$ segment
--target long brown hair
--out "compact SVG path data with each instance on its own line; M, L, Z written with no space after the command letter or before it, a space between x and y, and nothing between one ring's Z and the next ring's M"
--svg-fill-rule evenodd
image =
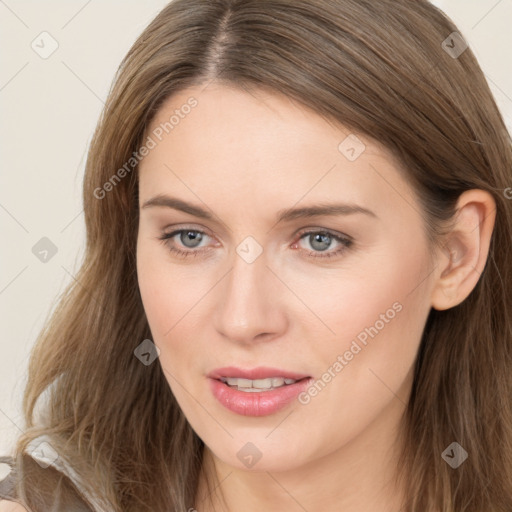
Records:
M443 223L453 217L458 196L473 187L491 192L496 204L496 221L486 266L474 290L460 305L445 311L430 310L416 362L412 394L403 417L401 464L398 469L408 494L403 512L421 511L510 512L512 508L512 273L510 250L512 235L512 203L505 192L512 186L512 145L509 133L471 48L464 48L456 26L445 14L425 0L175 0L169 3L141 34L120 65L88 152L83 193L87 241L82 266L62 297L33 349L24 401L27 429L16 445L19 460L29 441L44 433L61 456L71 461L87 487L114 511L183 511L193 507L205 447L188 423L173 396L159 364L143 365L134 355L134 348L151 335L138 289L135 252L138 223L137 151L146 141L148 125L169 95L193 85L206 85L213 80L245 89L264 87L287 95L325 118L382 143L394 153L418 196L432 241L439 240ZM20 485L20 495L35 511L48 496L42 491L45 483L28 473ZM454 440L469 453L467 461L452 470L441 455ZM33 416L37 398L46 396L45 416L36 421Z

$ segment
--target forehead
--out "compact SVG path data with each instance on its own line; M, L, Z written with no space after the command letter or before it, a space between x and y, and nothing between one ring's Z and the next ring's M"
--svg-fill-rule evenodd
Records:
M277 146L280 153L299 148L333 152L338 153L338 143L353 132L339 122L329 121L310 108L281 93L264 88L255 88L250 91L232 86L212 83L206 86L195 86L178 92L170 96L161 106L148 128L147 133L160 132L159 138L179 138L181 143L199 143L204 147L216 145L220 149L236 142L236 148L239 152L246 150L250 155L252 147ZM391 158L392 156L383 145L371 138L365 137L365 151ZM191 139L196 139L195 134L202 137L200 141ZM319 145L319 139L323 139L323 143ZM287 144L280 146L281 141ZM248 142L249 146L242 145Z
M398 170L398 163L389 151L375 140L355 133L341 124L335 124L283 95L261 89L248 91L211 83L205 88L201 86L180 91L166 100L155 116L145 135L154 139L155 145L140 164L141 194L147 196L153 194L178 191L196 202L198 198L217 204L230 203L235 198L249 207L255 200L289 206L303 200L343 200L347 202L361 203L374 210L405 207L410 208L410 202L414 200L412 192Z

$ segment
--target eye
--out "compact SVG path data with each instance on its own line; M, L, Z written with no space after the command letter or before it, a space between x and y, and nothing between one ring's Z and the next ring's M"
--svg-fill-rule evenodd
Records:
M205 236L209 238L209 236L205 232L193 229L186 228L182 229L176 230L170 233L164 233L159 238L167 247L171 252L181 257L196 256L202 251L193 250L199 247ZM175 246L175 244L171 243L173 238L178 237L179 243L191 250L183 250Z
M340 255L353 245L353 240L348 236L335 233L328 230L318 229L320 230L310 230L306 232L302 231L300 234L300 240L306 239L314 250L312 251L308 251L308 256L315 258L327 258ZM333 240L339 244L339 248L333 251L327 252L332 243ZM291 247L297 248L298 244L297 242Z

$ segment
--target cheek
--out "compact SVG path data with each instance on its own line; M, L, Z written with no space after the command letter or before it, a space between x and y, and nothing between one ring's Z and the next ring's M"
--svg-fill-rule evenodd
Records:
M319 399L315 398L318 411L329 402L337 402L344 407L334 414L347 420L344 415L354 413L366 417L374 406L374 412L388 402L400 389L408 377L416 356L424 326L430 309L429 294L431 284L427 278L430 270L426 252L419 243L415 252L410 251L407 255L390 252L387 257L382 253L377 259L378 263L367 262L364 266L365 276L348 271L344 276L343 285L323 297L318 292L316 307L324 303L323 320L336 334L330 336L332 343L319 343L315 350L323 364L323 372L334 374L334 378L319 376L321 381L329 380L328 385L319 384ZM408 397L400 396L404 403Z
M171 333L175 326L187 313L204 293L204 284L197 277L197 271L195 277L186 268L171 262L167 255L164 247L157 243L153 244L143 240L137 245L137 271L139 288L147 318L153 334L157 340L162 340Z
M411 370L417 353L423 328L430 309L427 298L429 285L426 280L419 285L418 275L428 276L426 262L411 255L411 259L370 273L371 266L365 267L368 271L364 280L361 276L353 281L344 278L345 286L330 294L317 294L316 307L324 303L322 320L337 333L322 339L309 353L317 371L314 385L299 400L301 405L300 412L307 417L316 419L308 433L312 446L319 446L318 455L326 453L335 445L342 444L353 438L387 410L403 411L407 402L412 376ZM326 332L321 323L316 332ZM324 439L330 439L332 443L326 447ZM296 435L300 436L300 426L297 425Z
M393 244L396 249L386 248L362 262L358 262L342 271L318 280L312 276L301 278L300 285L293 289L307 298L307 306L322 320L314 319L314 323L302 324L303 331L300 337L306 340L318 340L310 352L312 359L316 361L317 379L330 382L324 387L321 382L318 387L324 398L314 399L319 403L325 400L349 400L355 408L374 397L387 395L398 390L409 372L416 356L424 326L430 309L429 294L431 283L427 278L431 270L423 241L419 240L415 248L405 252L398 244Z
M204 418L197 408L197 402L191 399L192 396L200 396L200 391L196 387L201 385L203 379L198 379L197 367L199 362L204 360L205 355L204 348L199 341L205 336L201 334L201 327L205 322L199 318L201 299L206 293L204 280L191 275L191 271L180 265L167 261L162 250L158 251L141 245L137 250L137 263L139 287L145 312L152 335L152 340L160 351L158 362L162 369L165 378L175 398L186 417L193 422L194 426L207 432L211 429L210 418Z
M383 248L370 256L362 255L341 262L339 268L323 269L312 271L290 268L281 270L281 275L284 282L292 284L293 291L299 300L288 312L291 320L301 331L299 339L310 340L317 340L314 349L320 353L330 354L334 350L348 350L352 340L357 339L363 344L374 336L377 329L379 337L387 331L390 336L394 326L410 323L414 326L416 317L422 318L429 309L428 292L425 279L430 271L425 253L419 249L416 253L409 252L406 256L400 251ZM405 341L406 335L392 338L397 341Z
M181 381L189 368L201 360L200 328L206 324L204 318L200 318L201 312L201 303L212 286L198 271L184 265L182 266L169 260L165 251L160 245L142 242L137 248L137 264L138 282L144 309L152 335L152 340L160 351L159 360L170 386L174 388L171 376L175 376Z

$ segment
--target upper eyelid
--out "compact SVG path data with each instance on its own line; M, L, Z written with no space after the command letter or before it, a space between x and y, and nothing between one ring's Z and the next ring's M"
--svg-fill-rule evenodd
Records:
M297 236L305 234L309 232L323 232L351 240L353 238L349 235L338 231L333 229L315 226L311 226L309 227L305 227L300 229L295 232L294 236ZM176 234L179 232L188 230L203 233L215 239L214 235L210 234L209 230L205 228L199 228L188 226L182 226L173 226L172 229L163 228L161 233L168 235L172 234Z
M351 236L336 230L325 228L311 227L313 228L303 228L299 230L296 234L296 236L301 236L305 234L316 233L326 233L339 238L348 240L352 241L353 240Z
M190 227L184 226L186 227L180 227L178 226L168 230L164 228L162 231L162 235L170 238L184 231L192 231L197 232L203 234L205 234L211 238L215 238L214 236L210 234L207 230Z

